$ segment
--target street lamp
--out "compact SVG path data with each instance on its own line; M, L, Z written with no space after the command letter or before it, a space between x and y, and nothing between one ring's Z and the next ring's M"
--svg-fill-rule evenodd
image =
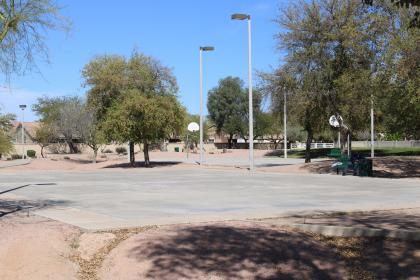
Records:
M374 126L374 110L373 106L374 106L373 100L373 96L371 96L371 114L370 118L371 122L371 158L374 158L374 147L375 143Z
M248 76L249 98L249 167L251 172L254 168L254 164L253 141L253 109L252 86L252 47L251 24L251 16L246 14L233 14L231 17L232 20L248 20Z
M284 157L286 160L288 155L287 152L287 117L287 96L286 89L284 89L284 105L283 103L284 109L284 114L283 118L284 126Z
M203 89L202 83L203 85L202 70L202 52L214 51L215 49L214 47L210 46L203 46L205 47L200 47L200 122L199 126L200 136L200 166L202 166L203 162L203 91L202 93Z
M22 115L21 128L21 135L22 151L22 159L26 158L25 157L25 153L24 136L24 111L27 106L23 104L21 105L19 105L19 107L22 111Z

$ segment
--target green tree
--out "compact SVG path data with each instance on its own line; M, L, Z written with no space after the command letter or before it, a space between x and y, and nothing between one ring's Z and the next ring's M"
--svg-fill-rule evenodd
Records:
M349 135L353 132L364 130L369 124L368 117L371 104L381 89L375 81L378 65L384 64L382 55L389 43L387 36L389 21L387 17L388 6L381 9L372 9L355 0L326 0L307 2L308 1L293 2L286 10L282 12L277 21L284 31L279 34L279 48L287 52L286 63L281 71L289 73L295 82L295 88L292 92L290 104L294 104L299 107L291 107L291 113L294 112L298 122L307 132L307 153L306 161L309 161L309 145L314 136L328 129L325 125L330 115L342 115L345 124L342 128L342 132Z
M129 59L115 55L100 56L96 57L85 66L82 72L82 76L84 79L84 86L88 88L87 97L87 105L89 109L93 111L97 121L97 126L101 130L108 114L108 110L114 106L114 103L122 102L129 91L136 90L142 93L143 95L152 97L157 96L175 96L178 89L176 79L173 75L170 69L164 66L156 59L140 53L135 49ZM130 161L133 166L135 162L134 153L134 143L130 142ZM115 134L111 135L105 135L109 141L117 141L118 137L114 140Z
M243 81L236 77L230 76L220 80L218 86L209 91L207 106L210 120L215 124L217 134L218 133L224 133L228 136L229 148L232 148L232 140L235 135L240 135L244 128L244 122L246 122L247 106L245 101L247 96L243 87Z
M68 30L70 25L68 20L59 14L60 8L53 0L21 0L17 1L11 0L2 0L0 4L0 68L1 72L7 75L14 73L20 73L29 68L35 66L35 59L37 55L41 55L45 58L48 58L48 51L45 42L45 38L44 34L49 30Z
M261 93L257 88L253 92L253 120L254 140L260 137L266 136L270 133L271 120L270 115L262 110L262 103L263 97ZM243 110L242 115L242 120L239 132L239 134L247 143L249 140L249 106L248 88L243 89L244 95L241 101L241 109Z
M15 120L15 115L11 114L0 114L0 159L2 154L7 154L13 151L13 145L9 135L8 134L12 126L12 121Z
M97 119L93 111L89 109L85 105L81 114L81 118L83 125L81 126L80 133L81 138L84 144L92 149L93 153L93 163L97 163L97 157L98 151L106 142L105 136L104 136L102 131L99 128Z
M17 117L13 114L0 114L0 129L6 132L10 130L11 129L13 125L12 123L16 118Z
M82 71L82 78L84 79L83 86L88 88L87 95L87 104L89 109L93 110L98 120L102 120L114 101L118 100L121 96L121 92L127 88L127 79L126 74L127 64L124 57L116 55L105 55L96 57L87 64L84 67Z
M381 88L375 103L377 111L379 111L381 115L380 123L384 133L389 134L400 135L404 138L409 139L420 139L420 124L418 120L420 119L420 29L407 28L410 23L410 14L405 10L394 10L389 11L388 17L390 22L386 39L389 43L383 54L383 63L379 65L375 81L378 88Z
M108 110L103 126L104 132L114 140L119 143L125 143L129 141L136 143L142 143L146 168L150 165L149 150L149 144L165 139L175 131L180 131L184 122L185 110L180 104L175 96L167 95L146 95L137 89L133 89L123 93L123 99L119 102L115 102L112 107Z

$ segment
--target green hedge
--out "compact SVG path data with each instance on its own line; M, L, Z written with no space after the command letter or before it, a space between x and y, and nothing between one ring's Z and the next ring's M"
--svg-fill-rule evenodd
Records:
M27 156L31 158L35 158L36 156L36 151L32 150L27 150Z

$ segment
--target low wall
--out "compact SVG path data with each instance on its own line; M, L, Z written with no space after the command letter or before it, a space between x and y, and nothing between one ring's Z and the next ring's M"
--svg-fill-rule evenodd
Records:
M25 155L28 150L32 150L36 151L36 157L41 157L41 148L39 145L29 144L21 145L23 144L14 144L14 151L10 154L16 154L21 155L23 147L25 151ZM65 154L69 152L67 145L63 144L53 144L44 148L44 156L48 156L50 154ZM128 152L128 144L111 144L107 145L101 146L98 152L98 155L104 154L105 151L110 151L113 153L115 153L117 147L124 147ZM181 153L185 148L184 143L165 143L166 149L162 150L165 150L169 152L175 152L175 148L178 147ZM93 152L91 148L85 145L78 145L81 154L93 155ZM212 152L218 149L214 144L204 144L204 152ZM143 151L142 148L143 145L136 144L134 148L135 153L140 153ZM158 149L159 151L162 147L162 145L151 145L150 150ZM11 156L3 155L3 159Z
M34 150L36 153L36 157L41 158L41 148L39 145L29 144L21 145L23 144L13 144L14 150L11 154L15 154L22 155L22 150L24 147L25 155L28 150ZM53 144L44 148L44 156L48 156L50 154L63 154L68 153L68 147L63 144L58 145L61 147L54 146L57 144ZM106 150L110 150L114 154L117 147L124 147L128 150L128 144L123 144L121 145L117 144L112 144L108 145L105 145L100 148L98 152L99 155L104 153ZM85 145L79 145L79 149L81 154L93 155L93 150L89 147ZM142 145L135 145L134 151L137 153L142 152ZM6 158L11 156L4 155L1 157ZM56 153L58 148L61 152Z
M166 144L166 151L171 152L175 152L175 148L179 148L178 149L181 153L185 147L185 144L183 143L170 143ZM218 149L217 148L214 144L204 144L203 147L204 151L207 152L212 152Z
M412 140L410 141L375 141L374 147L378 148L408 148L419 147L420 149L420 140ZM357 148L370 148L371 146L371 142L369 141L352 141L352 147Z
M272 143L254 143L254 149L263 150L274 150L276 147L276 145ZM249 147L249 143L232 143L232 148L235 149L248 149ZM229 144L227 143L216 143L214 144L217 149L229 149ZM283 149L283 143L278 143L277 145L277 149ZM290 143L288 143L288 148L290 148Z

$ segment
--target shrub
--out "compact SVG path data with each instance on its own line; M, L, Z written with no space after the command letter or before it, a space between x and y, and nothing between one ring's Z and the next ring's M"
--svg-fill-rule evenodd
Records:
M112 153L114 152L110 149L107 149L102 152L104 153Z
M11 157L12 160L21 159L22 159L22 155L16 154L12 154Z
M32 150L27 150L27 156L31 158L35 158L36 154L36 151Z
M117 147L116 149L116 153L119 154L126 154L127 153L127 149L124 147Z

